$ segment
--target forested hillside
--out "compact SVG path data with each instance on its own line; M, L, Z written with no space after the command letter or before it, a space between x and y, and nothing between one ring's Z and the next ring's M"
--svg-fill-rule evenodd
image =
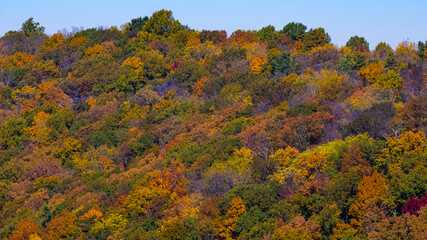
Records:
M352 36L344 47L336 47L324 28L308 29L304 24L292 22L279 29L269 25L259 30L234 32L195 30L174 19L171 11L161 10L148 17L133 19L122 27L77 29L48 36L36 19L29 18L19 30L9 32L0 38L0 239L213 239L427 239L427 142L425 134L427 127L427 42L402 42L393 50L385 41L371 47L364 37Z

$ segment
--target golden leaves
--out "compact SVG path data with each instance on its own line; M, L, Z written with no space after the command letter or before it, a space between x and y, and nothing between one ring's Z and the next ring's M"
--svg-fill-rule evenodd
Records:
M47 143L49 138L49 132L52 130L47 126L47 122L51 117L51 115L42 111L41 111L34 117L33 122L33 126L28 127L23 130L29 131L31 135L30 136L31 140L41 143Z
M284 149L280 148L272 155L269 157L278 163L280 167L287 167L291 161L292 160L296 158L298 156L299 152L297 149L290 146L288 146Z
M395 54L397 62L398 61L406 64L409 63L415 63L417 62L419 58L417 54L416 46L417 45L413 42L404 41L400 43L399 44L396 48Z
M78 218L81 220L83 220L92 219L90 220L94 222L96 221L101 217L103 216L103 213L97 209L91 208L90 210Z
M352 224L356 226L361 226L363 217L366 213L367 209L373 207L380 202L380 200L385 198L388 191L389 190L388 185L388 180L383 177L376 171L370 176L365 176L361 181L358 186L357 201L350 206L349 213L352 216L356 218L352 220Z
M92 47L87 47L89 48L85 51L85 55L88 56L95 56L101 54L104 50L104 49L101 44L97 44Z
M83 46L87 41L88 40L84 37L77 37L73 38L70 42L71 45Z
M27 64L33 61L34 60L34 56L21 52L16 52L12 54L14 55L8 56L4 56L0 55L0 68L5 68L22 67Z
M47 50L53 48L54 48L63 43L64 39L63 34L61 33L56 33L58 34L54 34L49 38L50 37L46 37L44 43L41 47L41 51Z
M317 173L318 172L322 170L328 163L327 159L327 155L322 153L316 153L309 156L303 156L298 163L298 168L296 172L296 176L295 181L298 182L306 180L310 180L314 179Z
M210 77L205 77L201 78L197 81L195 86L194 89L194 93L196 97L200 97L202 94L202 90L205 84L209 79L210 81Z
M374 62L365 67L365 66L360 69L359 71L359 75L362 75L368 82L373 83L377 80L379 79L380 75L384 73L385 72L385 68L380 64L378 62Z
M129 57L131 58L127 58L122 64L123 67L127 67L131 69L137 71L135 70L141 69L143 68L143 64L140 58L138 57Z
M267 62L266 58L262 55L254 57L253 57L250 63L251 69L255 74L258 74L262 72L264 66Z
M231 233L233 230L240 216L246 213L245 205L244 204L243 200L239 197L234 197L231 201L229 210L228 210L226 214L226 217L223 221L222 220L218 229L218 234L221 238L230 239L231 235Z

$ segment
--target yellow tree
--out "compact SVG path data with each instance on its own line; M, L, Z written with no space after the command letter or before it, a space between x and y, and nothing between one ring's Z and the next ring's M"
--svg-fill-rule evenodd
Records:
M297 168L295 181L300 182L298 181L310 180L314 179L317 173L318 172L322 170L327 164L327 155L323 153L316 153L309 156L303 156L298 163L298 167Z
M300 54L304 53L305 49L305 45L304 44L301 40L300 38L299 40L294 43L294 52Z
M4 238L6 240L16 240L31 239L31 235L32 237L41 235L41 230L36 222L35 222L30 219L23 219L25 220L21 220L16 223L15 230L13 231L11 236Z
M199 206L197 206L203 196L200 194L194 194L191 196L185 196L181 198L177 199L177 200L164 214L165 216L159 229L165 240L166 239L181 239L180 237L174 236L176 234L175 230L176 230L175 226L180 225L182 226L186 219L194 219L198 216L199 212Z
M125 208L128 213L131 217L134 216L138 217L136 216L144 215L148 212L146 212L146 207L148 206L152 199L161 195L166 195L165 192L161 192L149 187L139 187L133 191L127 198L125 204Z
M195 86L194 89L194 94L196 97L200 97L202 94L202 90L205 85L205 84L209 79L210 81L210 77L204 77L202 78L201 78L197 81Z
M88 40L84 37L77 37L73 38L70 42L71 45L83 46L87 41Z
M231 158L227 160L227 165L231 168L240 172L242 172L250 170L251 165L253 161L253 158L251 154L251 150L247 148L241 148L240 150L236 149L233 154Z
M0 61L0 67L3 68L23 67L24 65L33 61L34 60L34 56L21 52L16 52L11 55L12 56L2 58Z
M100 211L94 208L91 208L90 210L81 216L80 215L79 220L88 220L92 222L93 222L97 221L101 216L102 218L103 213Z
M293 159L294 159L298 156L299 152L297 149L290 146L288 146L284 149L280 148L272 155L269 157L278 163L280 167L287 167Z
M138 78L140 80L142 80L143 76L143 68L144 66L140 58L138 57L129 57L131 58L127 58L122 64L122 67L124 67L131 70Z
M102 45L98 44L97 44L92 47L88 47L86 51L85 50L85 55L88 56L95 56L100 54L104 52L104 49Z
M332 101L336 100L340 100L345 97L346 92L350 90L351 86L348 82L348 75L341 75L336 71L321 70L319 73L314 74L315 78L313 83L317 87L318 91L318 95L320 99Z
M337 226L333 229L333 233L330 238L332 240L349 239L349 238L354 236L358 233L357 229L356 229L349 224L341 223L337 223Z
M91 228L89 233L93 236L102 233L109 232L114 233L124 228L127 224L127 219L125 219L122 215L115 213L113 213L107 217L95 223L92 228Z
M427 142L424 132L420 131L416 132L408 131L401 135L399 139L395 137L391 137L387 139L387 148L383 149L382 154L383 156L398 159L406 152L414 151L418 151L422 150L426 148Z
M259 56L253 57L250 64L252 72L255 72L253 73L258 74L262 72L264 64L268 63L267 62L267 61L263 55L261 55Z
M222 220L218 229L218 236L220 236L222 240L223 239L232 239L231 236L233 230L240 216L246 213L246 211L245 206L243 201L240 197L236 197L231 200L229 211L228 209L224 220Z
M95 98L91 96L86 100L86 101L90 107L90 109L93 109L96 103L96 98Z
M365 176L358 185L358 189L357 198L356 202L351 205L349 211L349 215L355 217L351 221L352 225L361 230L364 228L369 232L369 227L371 221L380 220L380 213L379 209L383 208L381 200L385 198L389 190L388 185L388 180L383 177L375 170L371 176ZM369 219L369 222L365 221Z
M186 184L186 180L182 172L183 165L181 164L173 163L170 168L168 168L162 171L158 170L150 172L141 180L135 184L134 189L135 189L127 198L125 204L125 208L130 216L138 216L147 214L147 207L149 206L153 199L160 197L166 197L170 203L187 194Z
M29 127L28 127L24 130L28 130L31 134L30 137L32 141L37 142L43 144L48 142L49 138L49 133L51 130L47 125L48 120L51 118L51 115L42 111L41 111L34 117L33 122L33 126Z
M55 216L51 221L46 224L46 231L43 239L48 239L46 240L55 239L67 239L74 238L79 234L80 230L76 225L77 221L77 217L72 213L67 211L63 211L60 215Z
M395 90L399 89L402 85L403 84L403 80L395 70L389 70L388 72L380 75L378 79L374 84L373 87L376 89L380 89L387 88Z
M64 38L62 33L56 33L58 34L54 34L49 38L50 37L46 37L44 43L41 47L41 51L53 48L63 43Z
M378 62L374 62L365 67L365 66L360 69L359 71L359 75L363 76L368 82L373 83L378 80L381 75L385 72L385 68L380 64Z
M387 166L391 169L398 167L404 158L404 155L411 152L424 151L427 145L427 141L424 132L420 131L415 133L411 131L407 131L401 135L400 139L395 137L391 137L387 138L387 145L383 150L382 148L381 154L375 161L379 169L386 170Z
M387 102L394 101L394 98L391 89L376 89L371 85L370 85L354 92L351 97L347 98L343 103L345 107L347 112L356 111L362 111L370 108L376 104L383 102Z
M396 55L396 60L401 63L406 64L410 63L415 64L418 60L419 58L417 54L416 45L415 43L406 41L404 41L400 43L399 44L396 48L395 57Z
M201 61L205 60L207 56L217 55L221 52L221 48L220 48L216 46L210 41L208 41L204 43L200 43L200 39L194 36L191 36L187 42L184 50L185 52L185 58L189 59L193 59L197 61Z
M58 81L54 80L50 81L43 81L43 82L39 84L37 92L36 99L44 99L49 88L53 87L54 86L58 85Z
M25 86L20 89L18 89L12 92L11 95L13 103L18 104L22 103L24 100L33 98L37 95L37 91L35 87L27 86Z

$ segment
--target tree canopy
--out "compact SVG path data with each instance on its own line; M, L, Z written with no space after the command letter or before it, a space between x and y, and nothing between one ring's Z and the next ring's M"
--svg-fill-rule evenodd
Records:
M186 239L273 239L425 239L427 226L427 143L426 38L417 44L404 41L394 49L382 41L371 51L365 38L354 35L343 47L335 46L325 28L308 29L301 23L292 22L282 27L269 25L257 30L238 30L228 34L223 30L194 30L184 25L168 10L160 10L147 17L134 18L120 27L77 29L71 33L45 34L42 26L30 17L18 31L10 31L0 38L0 239Z
M26 35L28 36L30 35L43 34L45 29L45 27L39 25L41 24L37 22L34 22L34 20L31 16L29 19L25 21L22 25L21 31Z

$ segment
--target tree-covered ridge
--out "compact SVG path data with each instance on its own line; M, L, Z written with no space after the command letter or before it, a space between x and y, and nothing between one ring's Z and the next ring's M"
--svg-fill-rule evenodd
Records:
M291 22L278 31L271 25L256 31L235 31L229 37L225 31L194 30L174 18L171 11L161 10L148 17L133 19L122 28L95 28L46 36L43 27L30 17L19 30L6 33L0 41L0 237L6 239L332 239L424 239L427 234L427 162L426 117L427 42L402 42L395 50L382 41L373 49L363 37L352 36L345 46L339 48L331 43L331 38L324 28L307 29L304 24Z

